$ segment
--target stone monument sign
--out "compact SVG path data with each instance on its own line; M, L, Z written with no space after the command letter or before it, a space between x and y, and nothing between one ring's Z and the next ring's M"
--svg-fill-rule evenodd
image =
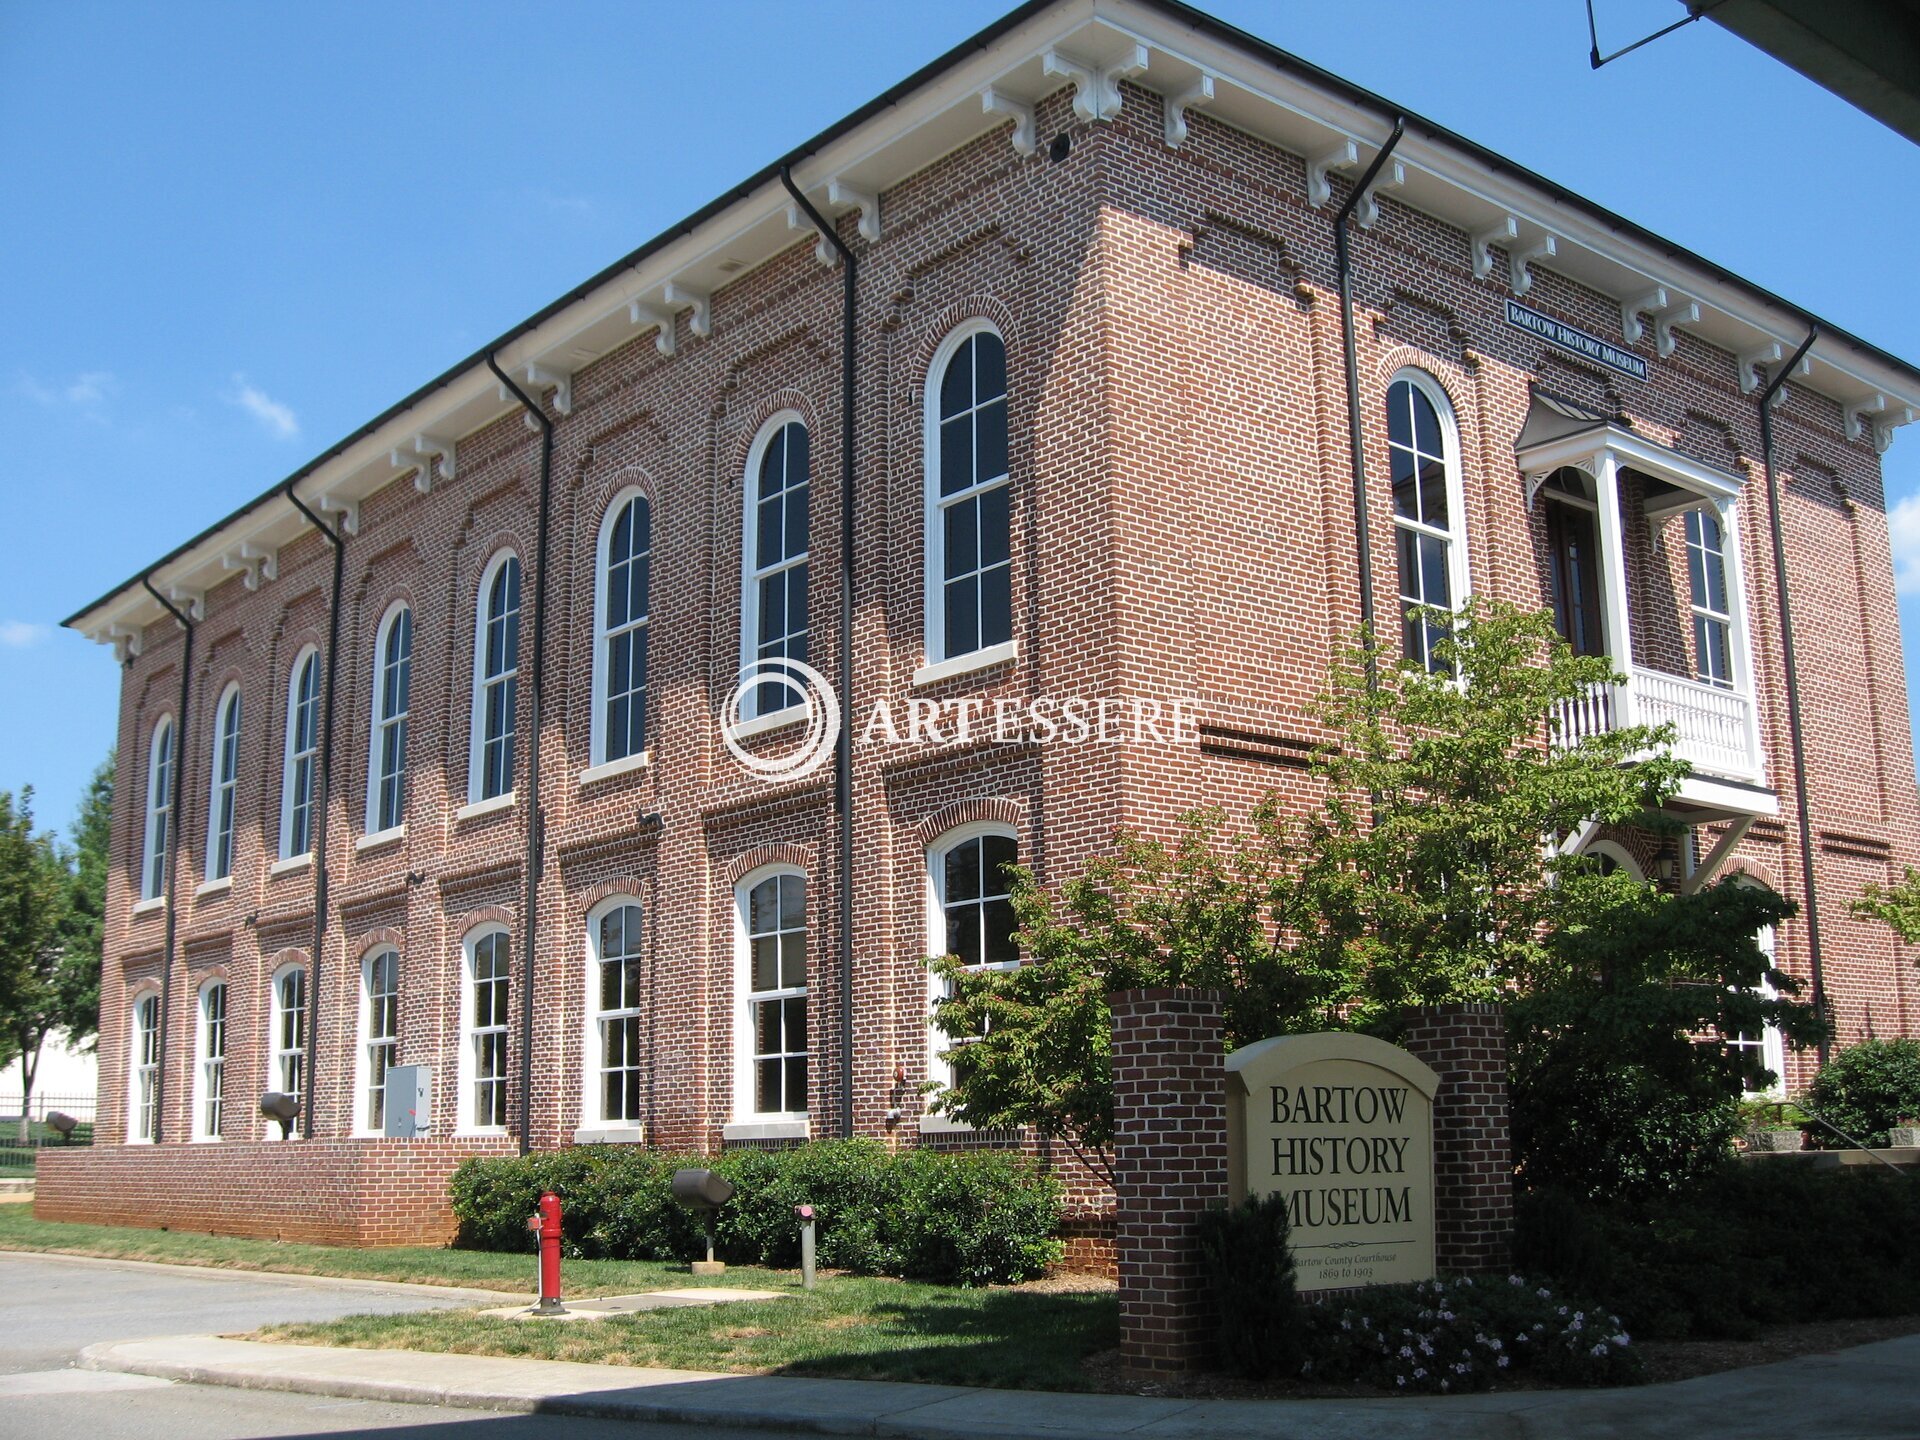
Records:
M1286 1198L1298 1286L1303 1292L1422 1280L1435 1276L1433 1100L1439 1081L1432 1068L1406 1051L1372 1037L1345 1032L1274 1037L1239 1049L1227 1058L1228 1181L1231 1199L1278 1193Z

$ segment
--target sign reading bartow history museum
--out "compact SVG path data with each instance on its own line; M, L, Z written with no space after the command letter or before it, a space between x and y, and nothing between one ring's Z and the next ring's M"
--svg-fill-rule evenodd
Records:
M1272 1038L1244 1047L1228 1057L1229 1181L1235 1200L1250 1194L1279 1194L1286 1200L1299 1289L1322 1290L1429 1279L1435 1275L1432 1102L1439 1078L1423 1061L1384 1041L1356 1034L1326 1033Z
M1509 324L1538 336L1565 350L1642 381L1648 378L1647 362L1641 356L1532 309L1512 299L1506 301L1506 317Z

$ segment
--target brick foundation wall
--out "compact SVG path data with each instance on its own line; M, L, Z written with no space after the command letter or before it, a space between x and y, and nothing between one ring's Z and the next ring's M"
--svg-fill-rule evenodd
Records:
M487 1149L468 1144L370 1141L250 1142L171 1146L100 1146L39 1152L33 1214L43 1220L142 1227L322 1244L363 1246L446 1245L456 1233L446 1182L459 1161L476 1153L509 1153L507 1144Z
M1214 992L1174 989L1124 991L1112 996L1113 1038L1115 1225L1123 1364L1135 1374L1178 1373L1198 1366L1208 1346L1213 1307L1199 1261L1193 1222L1199 1211L1227 1201L1227 1120L1220 998Z
M1505 1026L1501 1007L1494 1005L1457 1005L1420 1009L1403 1038L1402 1047L1432 1067L1441 1078L1433 1105L1433 1142L1435 1162L1436 1268L1443 1272L1504 1271L1510 1261L1513 1214L1513 1184Z

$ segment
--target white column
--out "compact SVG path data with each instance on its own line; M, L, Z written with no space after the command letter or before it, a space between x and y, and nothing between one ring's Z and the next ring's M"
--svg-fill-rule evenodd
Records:
M1627 683L1616 692L1613 721L1616 728L1636 724L1637 707L1631 678L1633 668L1630 613L1625 558L1625 538L1619 492L1617 458L1611 449L1605 449L1596 457L1598 465L1595 488L1598 507L1598 535L1601 554L1601 582L1604 626L1607 651L1616 672L1627 677Z
M1733 690L1744 702L1744 728L1748 756L1755 780L1765 784L1765 768L1758 727L1757 694L1748 625L1743 550L1738 527L1738 501L1729 497L1716 501L1716 508L1722 532L1734 670Z

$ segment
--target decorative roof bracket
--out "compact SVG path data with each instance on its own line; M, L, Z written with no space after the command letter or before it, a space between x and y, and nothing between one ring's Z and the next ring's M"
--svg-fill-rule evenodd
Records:
M1550 234L1543 234L1535 241L1522 243L1518 241L1508 250L1510 290L1515 298L1523 297L1531 290L1533 280L1529 267L1534 261L1554 258L1557 253L1557 238Z
M1179 148L1187 139L1189 132L1186 116L1187 110L1211 104L1215 97L1215 75L1203 71L1196 81L1182 91L1167 94L1163 98L1163 132L1165 143L1171 148Z
M797 205L789 204L787 208L788 229L808 232L817 235L813 253L817 261L824 265L831 265L836 258L835 251L824 235L820 235L816 226L801 211Z
M1145 45L1136 43L1127 59L1099 70L1075 61L1055 50L1048 49L1043 58L1043 73L1048 76L1070 79L1076 86L1074 110L1081 119L1089 122L1110 120L1121 112L1123 102L1119 81L1146 72L1150 53Z
M1736 355L1736 373L1743 394L1750 394L1762 383L1755 367L1777 363L1783 359L1783 347L1780 342L1769 341L1754 350Z
M118 662L124 664L131 658L137 658L143 651L142 631L137 627L124 626L116 622L108 626L105 632L106 638L114 644Z
M983 113L1008 115L1015 121L1010 140L1016 152L1024 156L1033 156L1037 149L1036 123L1033 107L989 87L981 95Z
M457 477L456 441L421 433L413 437L412 445L416 454L425 457L421 475L416 478L416 487L424 493L431 487L434 460L437 456L445 478L451 480ZM426 482L425 486L420 485L423 478Z
M1330 170L1349 168L1358 164L1358 144L1352 139L1344 139L1331 149L1316 157L1309 157L1306 168L1308 200L1312 208L1321 208L1329 202L1331 195Z
M359 518L360 502L356 500L345 500L333 495L323 493L317 497L316 508L323 514L338 513L341 517L341 527L347 535L357 535L359 531Z
M632 324L641 327L656 327L656 348L662 356L671 356L675 354L676 344L674 315L647 305L636 299L629 303L629 317Z
M711 302L708 292L696 290L679 281L669 280L663 289L663 302L670 310L691 309L690 330L697 337L706 338L712 335Z
M278 551L274 548L258 546L250 542L243 542L239 549L239 557L250 566L244 582L249 591L257 590L261 580L276 580L278 575L277 559Z
M1355 221L1363 228L1371 229L1379 220L1378 192L1397 188L1405 183L1405 166L1397 159L1391 159L1382 169L1360 200L1354 214Z
M1497 246L1510 252L1519 236L1518 219L1508 214L1496 225L1471 237L1472 268L1476 279L1486 280L1491 274L1493 267L1492 247Z
M1677 340L1673 332L1675 325L1697 323L1700 318L1700 308L1697 302L1678 297L1665 309L1654 315L1656 347L1657 352L1661 358L1668 358L1675 352Z
M1644 294L1621 301L1622 336L1627 344L1634 345L1640 342L1645 332L1641 318L1642 314L1656 314L1668 308L1670 301L1667 289L1664 285L1657 285Z
M831 205L856 207L860 210L859 234L870 243L877 243L882 235L880 199L878 195L859 190L837 178L829 181L828 198Z
M572 414L572 374L535 363L528 363L524 369L530 387L551 387L555 389L554 407L562 415Z

